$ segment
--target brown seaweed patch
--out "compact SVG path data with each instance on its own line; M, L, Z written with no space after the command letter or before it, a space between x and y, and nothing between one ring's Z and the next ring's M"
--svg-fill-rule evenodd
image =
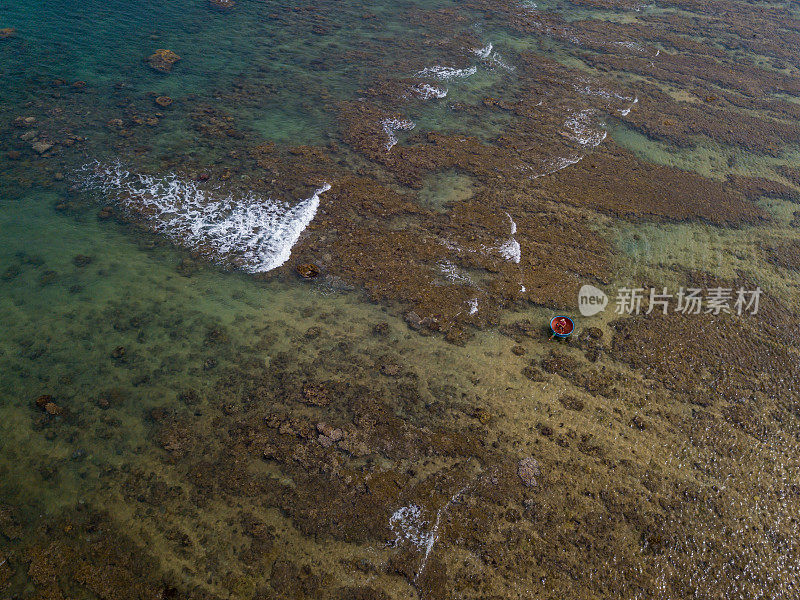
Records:
M590 156L571 168L537 180L537 187L552 199L579 206L584 206L626 218L664 218L674 220L701 219L719 225L756 224L767 220L767 213L749 202L732 186L706 178L698 174L666 166L643 163L627 150L608 144L603 150Z
M768 262L774 265L785 269L796 270L800 270L800 241L792 240L793 241L782 242L774 244L766 244L764 249L766 254L766 258Z
M760 392L772 395L782 389L785 381L795 380L798 376L797 361L795 355L780 345L757 334L745 319L729 315L714 316L706 314L686 315L674 314L631 318L616 321L613 325L615 332L609 352L615 357L657 379L670 389L685 394L688 400L705 405L719 399L734 400Z
M728 182L745 195L751 201L756 200L762 196L796 201L800 194L792 188L782 183L762 177L753 177L731 174L728 177Z

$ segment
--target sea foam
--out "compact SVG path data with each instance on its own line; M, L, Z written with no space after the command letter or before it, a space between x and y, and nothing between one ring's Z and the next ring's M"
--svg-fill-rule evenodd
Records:
M85 188L100 191L119 206L146 220L152 229L169 237L180 244L210 254L216 259L229 261L250 272L266 272L281 266L290 258L291 250L303 231L314 218L320 202L320 195L331 188L326 183L310 197L294 205L250 194L237 197L226 195L218 189L208 190L201 188L193 181L171 174L156 176L128 171L120 163L104 164L96 162L85 165L78 173Z
M440 88L426 83L422 83L412 88L413 93L423 100L437 99L441 99L446 97L448 93L447 89Z
M415 123L409 120L392 118L381 121L381 125L388 138L385 146L387 151L389 151L399 142L395 132L399 130L411 130L415 128Z
M584 147L595 147L604 141L607 136L607 132L594 122L593 116L594 110L584 110L570 116L564 123L565 127L569 130L569 137Z
M441 66L433 66L431 67L427 67L416 73L416 75L420 77L430 77L442 80L449 80L469 77L477 72L477 67L473 66L461 69L457 68Z

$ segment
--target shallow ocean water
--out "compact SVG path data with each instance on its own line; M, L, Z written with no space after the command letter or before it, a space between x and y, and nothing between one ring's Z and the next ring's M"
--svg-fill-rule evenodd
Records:
M0 598L74 598L530 598L790 598L797 593L798 473L795 306L800 296L800 273L792 266L796 196L754 195L766 223L723 226L711 220L587 209L573 199L542 190L533 178L508 192L500 164L491 178L475 166L423 169L419 184L387 158L437 133L470 137L495 149L520 146L545 179L611 147L629 150L647 165L667 165L723 183L729 174L771 178L797 193L798 183L779 169L799 164L791 143L775 156L704 139L689 147L650 137L619 121L642 77L618 68L607 80L617 86L600 118L574 120L603 96L549 75L561 121L514 104L538 77L522 69L526 51L592 78L586 46L510 24L515 10L555 14L569 23L630 23L692 9L537 2L489 9L481 2L238 2L232 11L204 3L12 1L0 6L0 26L17 30L0 44L2 154L0 172ZM363 192L364 221L350 231L314 229L338 208L322 205L282 271L252 274L213 245L213 219L187 219L197 232L171 236L160 224L197 210L181 193L202 189L201 205L214 197L248 206L292 206L326 183L354 182L341 172L386 186ZM566 290L584 281L596 248L579 245L592 234L608 245L605 268L588 272L611 296L616 286L681 286L706 276L764 286L772 303L764 324L704 320L702 327L722 335L669 338L680 324L628 330L612 312L581 319ZM459 313L478 312L464 339L414 322L413 285L401 286L403 273L380 273L395 240L389 235L407 230L439 241L460 234L455 263L421 247L433 296L467 298ZM580 222L575 239L577 258L559 277L564 297L526 296L526 277L560 252L524 229L536 216L556 227ZM146 205L157 186L142 190L88 183L81 169L96 163L179 182L173 207L152 215ZM299 145L327 151L331 171L246 163L255 147L272 143L290 156L307 156ZM386 154L369 154L341 107L373 104L386 120L373 124ZM335 266L337 247L324 244L383 228L391 234L353 249L373 278ZM548 338L549 317L564 310L603 337L563 343ZM182 57L168 74L150 69L144 59L162 47ZM366 205L390 206L387 189L403 195L409 205L378 218ZM308 281L294 272L299 260L323 264L323 275ZM520 121L538 119L535 139L513 138ZM447 78L419 74L435 66L463 70ZM412 97L423 81L435 87L441 98ZM475 264L463 259L477 248L497 256ZM53 138L57 148L39 153L30 143ZM525 259L501 261L510 241ZM783 381L770 388L769 353L775 369ZM531 474L519 470L525 457L535 457ZM709 400L715 388L732 389L723 399ZM171 96L170 106L155 105L156 96ZM242 239L262 238L256 225ZM359 214L358 202L340 209Z

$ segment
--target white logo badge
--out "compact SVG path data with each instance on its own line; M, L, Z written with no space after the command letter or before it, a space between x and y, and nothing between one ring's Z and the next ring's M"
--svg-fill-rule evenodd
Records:
M578 306L580 313L584 316L592 316L604 310L608 303L608 297L603 291L596 287L591 285L583 285L580 289L578 295Z

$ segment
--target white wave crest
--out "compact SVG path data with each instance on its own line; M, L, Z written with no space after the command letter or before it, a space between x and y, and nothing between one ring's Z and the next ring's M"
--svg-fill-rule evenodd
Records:
M415 74L420 77L430 77L442 80L449 80L469 77L473 75L477 72L477 67L473 66L467 68L461 69L451 67L439 66L426 67Z
M514 71L515 68L507 64L500 53L494 50L494 45L490 42L486 46L477 49L473 49L473 53L484 62L486 67L493 68L501 68L507 71Z
M384 119L381 123L382 127L388 138L386 145L386 150L389 151L399 142L395 132L399 130L411 130L415 128L415 123L409 120L392 118L390 119Z
M482 48L472 50L479 58L483 59L487 59L492 53L493 48L493 44L491 42Z
M514 236L517 231L517 226L510 214L507 211L506 214L510 222L510 239L495 248L504 259L519 264L521 257L521 246Z
M222 260L229 260L249 272L266 272L283 265L290 257L292 248L315 215L320 201L319 195L331 189L326 183L310 197L294 205L249 194L241 197L226 196L217 190L206 190L199 187L194 181L183 179L174 174L159 176L129 172L120 163L106 164L95 162L84 166L78 171L85 188L101 191L117 204L146 220L154 231L164 234L182 245L200 250Z
M631 104L628 108L620 110L621 117L622 116L627 116L631 111L633 107L637 102L638 104L638 96L636 96L633 100Z
M572 85L577 92L583 95L588 95L597 96L609 101L614 99L628 102L632 102L635 98L628 96L602 88L592 87L589 83L582 86L574 83Z
M436 99L441 99L446 97L448 93L447 89L440 88L426 83L422 83L412 88L412 92L423 100Z
M549 160L544 166L545 170L541 173L530 176L531 179L537 179L544 176L550 175L575 164L581 161L585 157L582 155L574 155L569 157L559 157ZM528 170L532 167L524 166L522 170Z

